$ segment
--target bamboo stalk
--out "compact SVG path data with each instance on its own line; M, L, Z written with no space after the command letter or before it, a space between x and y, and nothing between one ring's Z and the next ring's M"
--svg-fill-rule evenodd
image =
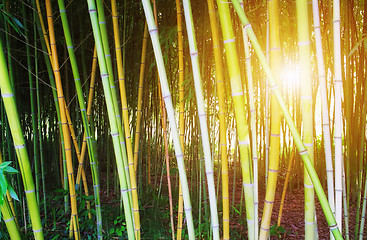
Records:
M127 150L129 166L129 171L131 182L133 203L134 221L136 239L140 239L140 221L138 199L136 177L134 166L133 153L131 138L129 119L127 105L126 95L125 80L124 71L122 63L121 47L120 40L117 15L116 0L111 0L114 34L115 46L117 62L118 77L120 90L120 94L122 107L123 120L124 124L125 135Z
M134 141L134 168L135 172L137 171L137 167L139 154L139 144L140 138L141 124L142 112L143 96L144 74L145 74L146 54L146 53L148 34L147 24L145 22L144 27L144 33L143 37L142 54L140 64L140 73L139 78L138 93L138 97L136 119L136 125Z
M19 164L22 177L28 205L30 217L32 223L32 227L35 239L43 239L43 233L38 204L36 199L35 188L31 170L31 166L29 160L22 131L14 98L13 90L11 86L10 82L2 45L0 40L0 85L1 93L3 100L5 108L9 121L9 125L11 132Z
M251 154L249 132L244 111L245 107L245 104L238 60L233 31L231 24L232 21L230 15L228 4L222 2L219 0L217 2L222 30L224 45L226 53L227 62L230 78L231 87L234 110L235 110L235 117L237 125L237 130L238 144L240 152L243 185L245 194L245 199L248 233L248 239L255 239L255 230L254 195L253 173L252 171Z
M207 181L210 207L211 217L211 223L213 231L213 239L219 239L219 227L217 205L215 190L214 174L213 170L208 129L207 124L207 115L205 110L203 93L201 80L201 76L198 59L198 52L196 44L196 38L195 34L191 8L191 4L189 0L183 0L183 4L186 26L188 37L191 59L194 80L196 100L197 100L197 108L200 125L201 134L203 149L205 164L205 170Z
M152 11L151 6L148 0L142 0L144 10L147 21L150 34L157 63L158 71L160 79L161 86L163 99L164 99L166 106L167 113L171 129L174 146L176 154L177 162L183 194L185 212L187 220L187 224L189 236L189 239L193 239L195 238L190 198L187 179L183 159L183 154L180 141L176 123L175 120L174 111L172 103L171 96L168 85L166 72L165 69L161 50L158 37L156 24L155 24Z
M119 176L120 186L124 209L128 235L128 239L135 239L134 229L133 216L131 212L130 201L128 191L128 180L129 176L125 170L128 164L124 164L123 157L123 153L120 142L118 124L115 117L115 110L112 99L111 87L109 81L109 76L107 70L107 68L101 34L98 22L98 19L96 7L94 0L87 0L89 12L92 25L93 33L96 45L98 59L104 92L106 102L109 121L114 148L115 151L116 163Z
M222 191L223 213L223 240L227 240L230 238L229 229L229 202L228 179L228 167L227 146L227 142L226 133L227 129L226 118L227 113L226 104L225 100L226 96L224 81L223 76L223 67L221 57L221 51L217 26L217 22L215 13L214 0L207 0L208 5L210 20L212 35L214 55L215 64L216 68L216 85L218 97L219 107L219 111L220 137L220 148L222 168Z
M56 84L58 101L60 109L60 114L65 147L66 161L68 177L69 188L70 194L72 220L73 224L69 226L73 229L75 239L80 239L79 223L78 216L76 199L75 184L72 160L71 148L70 137L69 129L68 129L65 109L66 107L65 98L64 98L58 61L55 36L53 22L51 5L50 0L46 0L47 22L48 22L50 37L50 43L52 55L52 62L55 79Z
M246 29L248 35L253 45L254 49L265 72L267 77L270 84L271 89L276 98L288 126L292 134L295 143L310 177L312 181L323 210L330 229L336 239L343 239L339 229L331 210L317 174L311 162L310 157L305 147L290 115L283 101L275 83L272 72L269 67L259 44L249 22L240 5L238 0L232 0L233 5L239 17L244 25L247 26Z
M102 216L101 212L100 191L100 184L98 176L97 161L96 163L94 152L93 138L88 121L87 110L85 104L83 93L80 81L80 76L70 32L69 26L66 14L65 5L63 0L58 0L58 1L63 28L69 56L74 78L75 86L77 92L78 100L79 105L82 118L83 125L85 133L85 139L82 139L87 142L89 158L90 160L94 192L95 203L97 223L97 233L98 239L102 239ZM71 130L72 136L77 153L79 165L81 161L81 157L78 145L76 139L74 131L71 124ZM82 169L82 174L84 189L86 196L90 195L89 194L84 169ZM70 116L68 111L66 110L67 119L70 127L71 121ZM90 216L90 204L88 200L87 207L89 211L89 218Z
M276 102L275 96L271 94L271 105L270 114L271 118L270 137L270 152L267 173L268 178L267 181L266 193L260 231L260 239L264 239L268 236L270 228L270 224L276 189L279 165L280 143L280 135L281 117L279 107ZM281 86L281 82L279 78L281 67L281 57L280 53L281 49L280 43L279 24L279 0L272 0L268 2L269 31L269 37L270 41L269 45L270 53L270 65L275 77L275 82Z
M184 85L184 68L183 49L183 45L182 22L182 12L180 2L180 0L176 0L177 24L178 45L179 71L178 69L179 79L179 122L180 140L181 144L182 152L185 153L185 107L184 96L185 92ZM183 195L182 190L181 181L179 181L179 187L178 209L177 232L177 240L181 240L182 235L183 209Z
M334 130L335 156L335 215L336 221L339 227L342 233L342 193L343 189L342 182L342 157L343 153L342 134L343 127L342 114L342 81L341 62L340 39L340 4L339 0L335 0L333 3L333 26L334 48L334 78L335 100L335 117L334 122L335 126Z
M308 22L308 13L307 0L297 0L296 4L297 10L298 41L299 49L299 60L301 68L300 69L300 82L302 83L301 94L301 105L303 129L303 141L309 154L312 166L314 163L313 130L312 96L311 67L309 27ZM314 217L315 213L314 198L314 188L311 179L307 174L307 170L305 167L304 174L305 209L305 239L315 239L314 224L315 226Z
M322 104L322 120L324 143L325 152L326 168L327 178L328 200L331 210L335 216L334 190L333 168L331 148L330 133L329 118L329 114L327 98L326 82L325 71L322 46L319 15L318 2L315 0L312 1L313 13L314 29L316 46L316 50L318 73L319 79ZM330 233L331 238L333 238L331 232Z

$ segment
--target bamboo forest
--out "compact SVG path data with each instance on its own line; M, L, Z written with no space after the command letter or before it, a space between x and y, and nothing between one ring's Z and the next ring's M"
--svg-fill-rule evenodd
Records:
M367 2L362 0L217 0L0 0L0 239L127 239L131 240L148 239L252 239L367 239L366 213L367 201Z

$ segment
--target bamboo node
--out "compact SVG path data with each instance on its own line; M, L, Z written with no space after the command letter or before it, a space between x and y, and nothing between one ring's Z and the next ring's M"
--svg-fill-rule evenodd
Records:
M250 141L246 140L248 141L239 141L239 145L249 145L250 143Z
M114 137L119 136L119 135L118 131L117 133L111 133L111 136Z
M274 47L270 48L270 51L279 51L282 49L279 47Z
M106 22L104 21L99 21L99 24L106 24Z
M304 149L300 151L299 154L302 155L307 154L308 153L307 149Z
M15 145L13 146L17 149L20 149L25 147L25 144L21 145Z
M176 158L182 158L183 156L182 152L181 154L176 155Z
M260 227L261 230L268 232L270 229L266 228Z
M223 41L224 44L228 43L235 42L235 41L234 37L233 39L228 39Z
M278 171L279 170L270 169L270 167L268 171L270 172L277 173Z
M304 184L304 187L309 188L314 188L314 186L312 185Z
M198 52L196 51L192 52L189 54L192 56L197 56L198 54Z
M3 219L5 223L9 222L14 220L14 217L13 217L9 219Z
M315 223L313 222L309 222L305 220L305 224L308 225L313 225Z
M33 228L33 232L36 233L43 231L42 230L42 228L35 230Z
M0 95L4 98L10 97L13 97L13 93L4 93Z
M333 230L338 228L337 223L328 227L330 228L328 229Z
M150 34L151 34L158 31L158 29L156 28L151 28L153 29L149 29Z
M212 228L215 229L219 228L219 224L215 225L212 225Z
M248 23L244 25L244 29L251 28L251 24L249 23Z
M248 184L244 183L243 182L243 186L246 187L253 187L253 183Z
M270 204L274 204L274 201L269 201L265 200L265 203Z
M192 210L192 208L190 207L188 208L184 208L185 212L188 212Z
M305 46L310 44L310 41L304 41L302 42L298 42L298 45L301 46Z
M236 93L232 93L232 97L236 96L240 96L243 95L243 92L238 92Z

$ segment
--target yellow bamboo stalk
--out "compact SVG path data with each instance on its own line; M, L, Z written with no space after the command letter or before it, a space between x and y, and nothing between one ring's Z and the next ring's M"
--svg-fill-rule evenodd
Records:
M88 121L89 121L91 113L93 96L94 96L94 88L96 76L97 62L97 54L96 47L94 47L93 59L92 64L91 77L89 91L87 106L87 115ZM85 155L87 147L87 143L85 133L83 135L83 139L82 148L80 156L78 169L76 181L76 186L80 185L80 180L82 175L82 171L84 172L83 168Z
M122 109L124 130L125 132L126 145L128 158L129 171L131 183L132 191L133 208L134 216L135 235L137 240L141 239L140 238L140 221L139 210L137 189L136 176L134 166L133 154L131 138L129 119L128 112L126 96L125 80L124 71L122 63L122 57L120 40L118 22L118 17L117 13L116 0L111 0L112 15L113 23L114 35L117 64L118 76L120 93Z
M286 177L282 193L281 201L280 206L277 223L278 228L279 227L281 222L282 215L284 204L286 193L289 181L290 174L293 164L295 151L293 151L291 156L289 160L286 176Z
M37 12L39 17L40 23L42 30L43 34L47 49L49 54L51 53L50 43L48 37L48 36L43 19L40 5L39 0L36 0ZM50 59L51 61L51 57L50 55Z
M76 136L73 127L70 115L67 107L65 110L69 128L73 142L76 153L78 160L78 167L80 164L81 155L80 151ZM84 192L86 196L89 196L89 192L88 188L87 181L85 173L84 168L81 168L82 173L82 177ZM92 216L91 214L90 205L90 201L86 201L88 213L88 217L90 220Z
M80 239L79 224L78 219L76 198L74 176L72 162L71 146L69 129L68 128L65 110L65 101L63 93L60 73L58 60L57 55L56 42L55 38L53 22L51 5L50 0L46 0L47 22L48 22L50 37L50 42L52 57L52 61L53 71L55 76L55 80L57 89L58 101L60 109L61 122L64 139L66 159L67 163L68 179L70 195L71 205L71 210L73 221L73 225L69 226L74 229L74 236L76 240Z
M134 168L135 172L137 171L137 167L139 152L139 145L141 126L142 107L143 97L143 88L144 78L145 68L146 54L146 50L148 35L148 31L147 24L145 21L144 29L143 42L142 49L142 53L140 65L139 87L138 88L138 102L137 109L136 126L134 142Z
M180 0L176 0L177 23L178 45L179 69L178 73L179 75L179 123L180 139L182 151L184 154L184 136L185 128L184 130L185 125L184 112L185 111L184 106L184 88L183 84L184 80L184 73L183 50L183 45L182 22L182 12L180 2ZM179 181L179 189L178 208L178 212L177 235L177 240L181 240L182 234L183 224L183 196L181 184L181 181Z
M228 174L227 144L226 133L227 128L226 121L226 105L225 100L226 96L225 91L226 88L224 84L223 74L222 55L222 50L220 47L218 31L217 26L217 21L215 12L214 1L212 0L207 0L210 20L212 34L214 57L216 69L216 85L218 97L219 107L220 138L220 148L222 168L222 193L223 215L223 240L226 240L230 238L229 229L229 207Z
M270 151L268 173L268 177L264 207L260 231L260 239L267 239L269 233L271 217L276 189L279 163L280 137L280 128L281 120L280 109L277 103L275 96L271 94L271 116L270 143ZM281 64L279 29L279 0L269 0L268 3L270 45L270 64L277 84L281 87L281 83L279 79L280 74Z

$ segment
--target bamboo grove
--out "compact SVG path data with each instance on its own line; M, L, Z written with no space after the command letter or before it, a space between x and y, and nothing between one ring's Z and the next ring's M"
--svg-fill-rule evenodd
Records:
M266 239L366 239L365 220L367 201L366 152L367 58L367 5L366 1L328 0L279 0L183 1L49 0L2 0L0 4L0 112L1 116L0 181L1 239Z

